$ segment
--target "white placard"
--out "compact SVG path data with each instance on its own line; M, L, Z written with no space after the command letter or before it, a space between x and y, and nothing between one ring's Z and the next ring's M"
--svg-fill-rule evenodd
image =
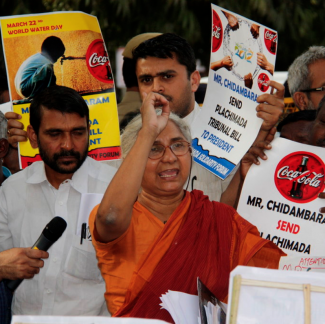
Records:
M233 312L232 296L234 292L233 289L234 277L239 274L242 279L262 282L260 287L245 285L240 285L240 293L238 307L237 323L244 324L264 324L285 323L304 324L305 306L304 295L302 287L303 284L309 284L316 287L325 287L325 276L319 273L305 272L294 272L248 267L239 266L231 272L228 301L229 301L228 308L227 324L229 324L231 318L228 314ZM312 290L310 294L311 300L311 323L316 324L320 324L324 323L325 310L324 306L325 298L325 293L321 292L316 292ZM284 284L297 284L301 286L301 290L283 289L279 288L263 287L263 282L270 282Z
M319 256L312 256L314 257L307 256L301 257L297 256L291 257L287 256L285 257L281 257L279 265L279 269L281 270L296 271L303 271L310 272L308 271L317 272L325 272L325 257Z
M318 198L318 194L324 190L324 165L323 161L324 153L323 148L302 144L277 137L272 143L272 149L266 153L268 157L268 161L261 161L260 166L252 165L247 175L242 191L238 207L239 214L256 226L259 230L262 237L270 240L276 244L289 256L296 256L305 257L325 255L325 215L319 212L320 208L325 206L325 200Z
M277 36L276 32L241 16L230 12L212 4L212 38L209 80L203 108L193 124L193 150L194 160L222 179L226 178L238 163L254 141L261 126L262 120L256 116L256 97L271 90L266 82L273 78L274 66L276 54ZM264 64L258 65L258 57L262 58ZM233 25L233 21L238 22Z
M1 104L0 105L0 111L4 114L8 112L12 111L12 103L10 100L9 102Z

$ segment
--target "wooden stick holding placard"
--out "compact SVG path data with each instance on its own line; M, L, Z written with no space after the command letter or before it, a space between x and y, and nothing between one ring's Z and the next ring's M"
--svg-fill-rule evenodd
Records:
M236 275L234 278L233 283L233 287L231 305L230 320L230 324L236 324L237 319L239 302L240 290L242 282L243 279L242 279L241 275Z

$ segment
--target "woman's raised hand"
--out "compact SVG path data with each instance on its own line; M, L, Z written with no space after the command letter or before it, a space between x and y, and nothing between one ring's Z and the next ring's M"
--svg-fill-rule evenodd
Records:
M141 109L142 121L142 128L147 132L152 134L156 138L161 131L166 127L170 113L170 109L168 100L163 96L154 92L148 93L150 94L143 93L143 101ZM157 108L162 108L162 114L158 116L155 110Z

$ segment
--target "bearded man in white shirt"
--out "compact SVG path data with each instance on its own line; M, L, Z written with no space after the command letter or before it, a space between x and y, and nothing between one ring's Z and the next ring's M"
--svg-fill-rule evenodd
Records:
M72 89L60 86L54 86L46 89L35 97L30 107L30 124L27 129L28 136L33 148L38 148L43 161L37 162L9 178L0 190L0 252L15 247L28 247L33 245L48 222L55 216L60 216L66 220L67 228L60 239L49 250L49 259L44 262L44 268L32 279L24 280L15 292L12 309L14 314L31 315L108 315L104 299L105 285L98 268L95 252L91 241L84 239L81 245L80 236L76 235L81 195L85 193L103 193L115 172L114 168L93 160L87 156L89 139L89 109L82 97Z

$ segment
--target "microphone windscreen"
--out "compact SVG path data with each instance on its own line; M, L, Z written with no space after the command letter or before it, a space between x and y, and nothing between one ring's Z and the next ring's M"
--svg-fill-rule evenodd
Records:
M56 216L47 224L42 233L48 240L54 242L58 240L66 229L67 225L66 221L62 218L58 216Z

